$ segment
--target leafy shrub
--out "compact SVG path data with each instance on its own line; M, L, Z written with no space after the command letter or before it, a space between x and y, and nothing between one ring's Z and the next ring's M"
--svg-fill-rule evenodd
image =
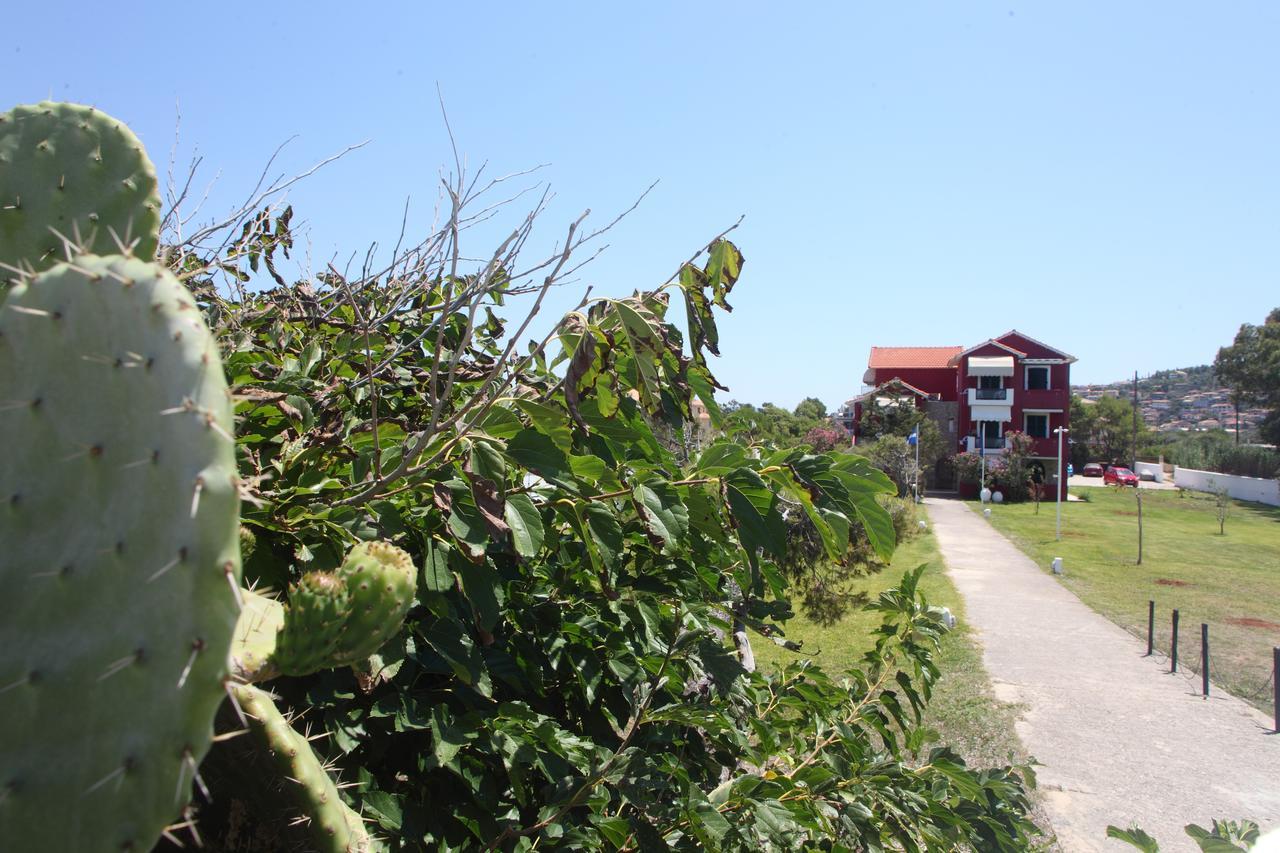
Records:
M963 483L979 484L983 468L983 459L978 453L970 452L963 452L953 457L953 464L958 482Z
M1270 448L1252 445L1236 445L1230 436L1224 433L1201 433L1183 436L1163 450L1167 462L1183 467L1232 475L1266 478L1280 477L1280 453Z
M399 636L361 667L282 681L280 703L307 712L320 750L347 785L342 796L396 849L594 849L1009 848L1029 833L1025 768L971 769L945 747L931 747L919 719L939 673L932 656L943 627L918 591L919 569L871 604L885 624L858 669L838 675L801 662L774 676L755 672L750 638L783 643L795 565L826 565L849 571L888 559L895 542L895 518L876 499L895 485L862 456L715 442L687 461L655 432L688 421L695 394L720 421L707 357L718 352L715 306L725 310L743 260L735 245L718 239L662 289L586 303L526 348L523 334L580 241L571 226L562 255L521 267L516 256L527 231L469 270L458 241L458 207L443 230L383 270L286 283L275 267L291 242L287 218L255 217L223 251L182 244L166 255L182 271L219 337L236 398L245 523L257 539L245 576L280 590L306 570L332 567L353 541L385 537L407 550L422 569L418 597ZM271 793L247 787L232 739L214 748L203 770L214 800L195 817L202 835L216 846L235 833L289 835L288 814ZM533 294L533 308L515 329L492 311L523 293ZM666 313L672 295L684 305L689 347ZM267 291L245 287L262 263L279 286ZM469 198L460 176L455 206Z
M914 501L909 498L894 497L885 495L880 497L880 502L888 512L893 524L897 542L901 543L915 538L919 533L919 514L917 506Z

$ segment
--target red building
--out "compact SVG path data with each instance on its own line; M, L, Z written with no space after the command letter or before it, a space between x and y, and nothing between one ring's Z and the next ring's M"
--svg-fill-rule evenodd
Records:
M1076 358L1014 330L968 348L958 347L872 347L863 382L871 388L851 401L836 415L853 434L856 444L863 413L867 407L911 404L927 413L956 452L980 452L986 455L1001 455L1007 447L1007 432L1020 431L1035 439L1033 455L1043 466L1046 486L1056 491L1055 469L1059 460L1056 428L1068 428L1070 393L1069 371ZM1065 467L1067 453L1064 448L1062 462Z

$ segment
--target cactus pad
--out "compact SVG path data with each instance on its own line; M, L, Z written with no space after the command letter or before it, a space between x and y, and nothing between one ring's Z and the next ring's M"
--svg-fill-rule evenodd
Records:
M157 249L161 207L155 170L138 139L124 124L89 106L47 102L17 107L0 115L0 263L41 271L66 258L63 243L54 230L72 240L78 240L83 251L107 254L120 251L110 232L114 231L121 241L138 240L132 254L144 260L153 260ZM0 288L12 276L0 272Z
M283 675L305 675L333 665L333 654L341 639L350 609L350 598L345 581L330 572L311 572L303 576L291 589L283 626L276 640L274 662Z
M251 685L239 685L233 688L237 700L247 717L252 731L274 757L282 777L282 784L307 819L315 850L327 853L364 853L370 849L370 839L359 816L343 802L335 785L326 772L306 739L290 726L267 693Z
M230 402L216 348L190 295L170 274L153 264L130 258L85 255L13 288L0 308L0 430L8 449L0 459L0 671L0 848L16 850L148 850L188 802L196 769L212 740L214 714L223 697L229 645L238 614L238 504Z
M384 542L362 542L353 547L336 573L345 580L351 601L351 612L335 655L337 662L344 664L358 663L377 651L387 640L398 632L414 599L416 590L416 570L409 555L397 547Z
M273 659L277 635L284 625L285 611L280 602L248 590L241 590L244 605L238 620L230 652L230 669L237 679L247 682L262 681L276 676L280 673L275 669Z

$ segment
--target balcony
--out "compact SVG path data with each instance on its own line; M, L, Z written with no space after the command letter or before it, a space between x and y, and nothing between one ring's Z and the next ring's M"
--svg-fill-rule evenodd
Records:
M1000 405L1011 406L1013 399L1013 390L1006 388L967 388L969 405L994 403Z
M1012 409L1014 398L1014 389L1002 388L968 388L967 393L967 400L970 421L985 421L1008 422L1012 420Z

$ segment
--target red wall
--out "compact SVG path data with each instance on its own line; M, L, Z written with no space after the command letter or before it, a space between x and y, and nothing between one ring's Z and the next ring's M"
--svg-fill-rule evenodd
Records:
M943 401L957 401L957 390L955 380L956 372L954 368L945 368L878 368L874 370L874 385L879 385L892 379L897 378L923 391L933 394L939 394Z

